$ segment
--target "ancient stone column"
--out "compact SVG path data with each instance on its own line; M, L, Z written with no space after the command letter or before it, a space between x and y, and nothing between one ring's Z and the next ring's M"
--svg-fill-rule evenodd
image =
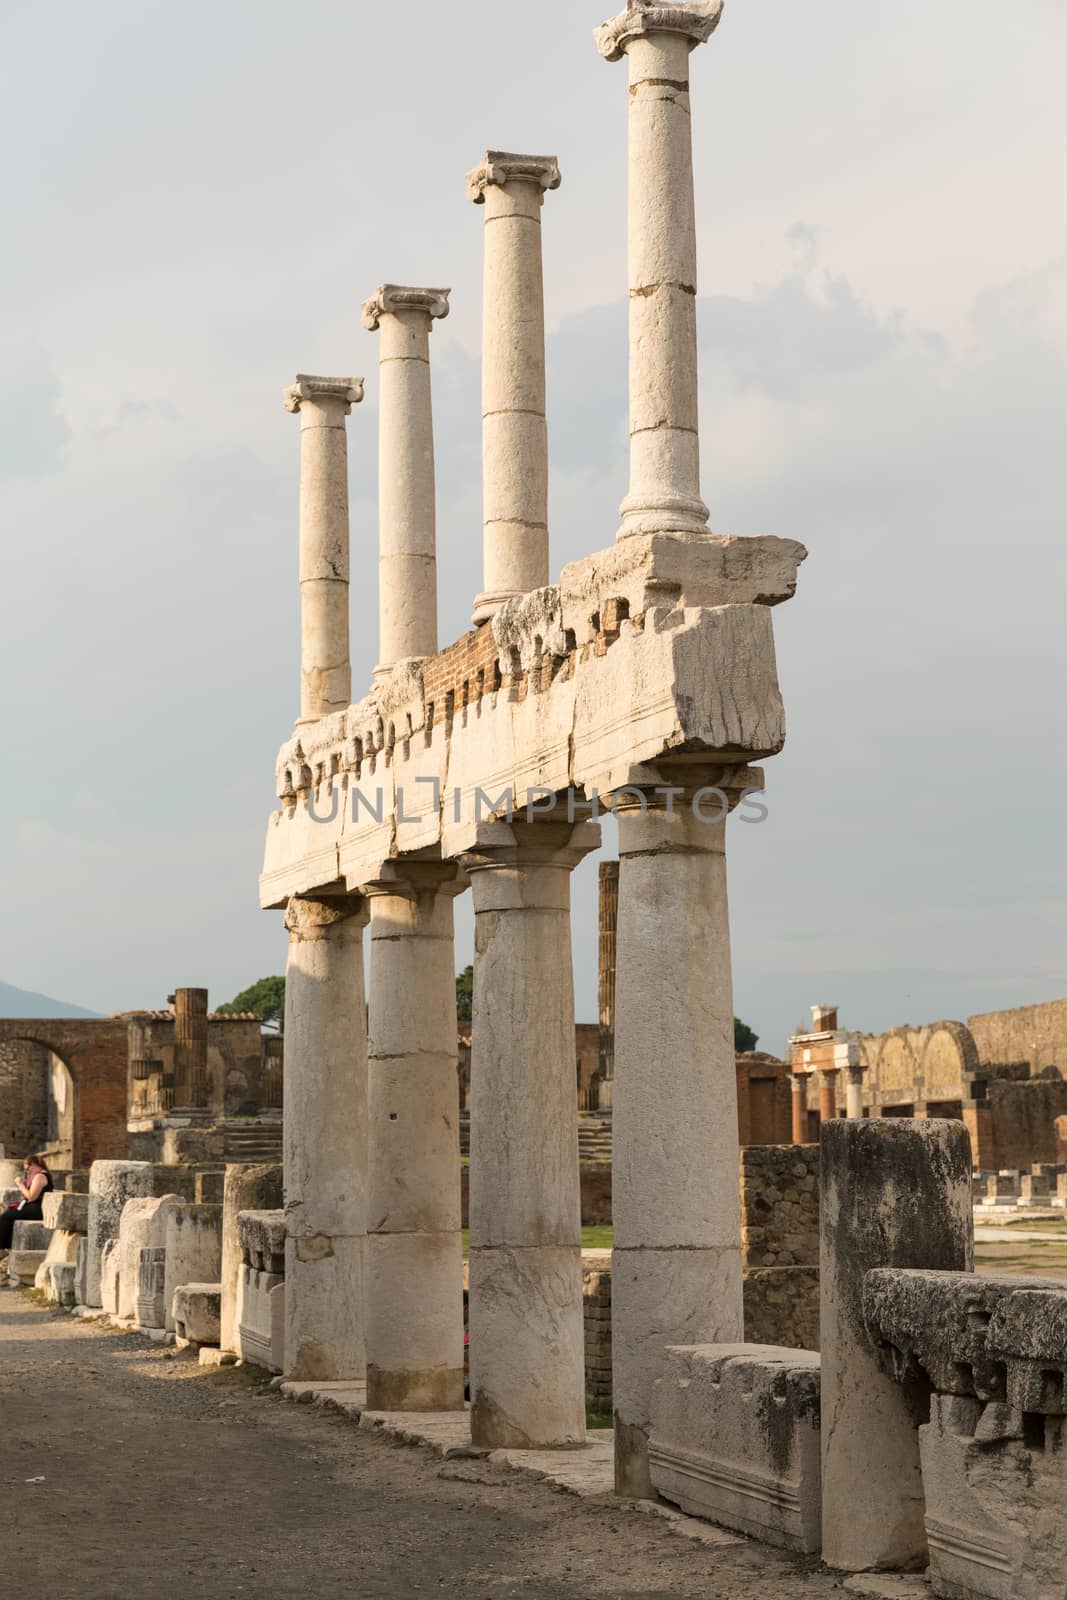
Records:
M462 1410L464 1401L464 1331L453 899L467 884L452 863L397 862L365 888L370 900L371 953L369 1003L368 1180L366 1271L367 1405L376 1410Z
M570 915L570 874L583 856L600 843L600 829L593 823L518 822L486 824L464 862L470 872L475 913L475 945L471 1121L469 1322L471 1346L471 1428L474 1444L523 1448L576 1445L585 1438L584 1335L581 1284L581 1242Z
M797 1144L809 1143L807 1118L808 1110L807 1073L793 1073L790 1075L792 1092L792 1143Z
M476 625L490 618L508 598L548 585L548 484L541 209L545 190L558 188L561 180L556 157L488 151L480 165L467 175L468 197L485 208L484 302L482 375L483 423L484 561L483 591L476 599L473 620Z
M826 1122L837 1117L838 1110L837 1103L837 1090L838 1068L820 1068L819 1099L819 1110L821 1122Z
M847 1066L846 1105L846 1113L848 1118L863 1118L864 1110L864 1090L863 1083L864 1067L860 1064Z
M631 0L624 11L595 31L599 50L608 61L627 57L629 72L628 250L630 295L630 486L622 505L620 537L642 533L707 533L708 512L700 494L696 313L696 249L688 57L694 46L707 40L719 21L723 0L698 0L689 4L664 4L657 0Z
M599 1103L601 1110L612 1106L612 1087L614 1072L614 1022L616 967L616 938L618 905L619 861L604 861L599 864L599 947L598 951L599 1089Z
M286 979L283 1134L286 1226L285 1372L292 1379L355 1379L364 1377L363 1272L366 1197L367 1069L362 936L368 917L366 902L357 896L291 898L285 918L290 937Z
M924 1564L927 1549L917 1427L929 1420L929 1390L924 1385L895 1382L883 1368L863 1318L862 1293L866 1271L880 1266L954 1272L973 1271L973 1224L970 1144L963 1125L954 1121L890 1119L840 1120L823 1124L821 1138L820 1223L820 1287L823 1559L828 1566L851 1571L903 1568Z
M448 289L409 287L385 284L363 304L362 323L367 330L380 332L379 466L379 663L374 676L384 677L398 660L433 655L438 649L436 559L435 480L429 341L433 320L449 315Z
M176 990L172 998L174 1013L174 1067L175 1075L174 1108L178 1110L208 1110L210 1096L207 1051L207 1026L208 990L200 988L182 988Z
M613 1382L615 1417L616 1493L651 1498L647 1446L652 1386L663 1370L664 1348L672 1344L729 1343L743 1339L738 1163L738 1126L725 851L725 821L697 820L689 794L647 791L643 809L630 791L616 798L620 856L613 1131Z
M326 378L299 374L284 396L285 409L300 414L301 440L300 517L301 653L301 724L347 708L352 699L349 636L349 530L346 419L352 404L363 400L362 378Z

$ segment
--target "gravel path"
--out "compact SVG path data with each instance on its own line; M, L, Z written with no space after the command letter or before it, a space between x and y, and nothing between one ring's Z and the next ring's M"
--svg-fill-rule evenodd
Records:
M437 1593L530 1600L667 1600L819 1600L842 1592L843 1578L747 1542L720 1550L673 1534L661 1519L625 1510L609 1499L583 1502L480 1460L448 1462L368 1434L335 1413L279 1399L246 1368L209 1372L190 1358L43 1307L20 1292L0 1290L0 1483L3 1489L3 1593L47 1595L50 1600L288 1597L366 1600Z

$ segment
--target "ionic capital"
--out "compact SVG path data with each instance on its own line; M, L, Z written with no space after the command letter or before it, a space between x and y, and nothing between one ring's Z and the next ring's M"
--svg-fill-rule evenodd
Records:
M297 374L294 384L284 391L283 400L286 411L297 413L304 402L319 400L342 400L345 404L345 415L350 411L351 405L362 401L364 393L364 381L362 377L325 377Z
M349 923L354 931L366 925L369 917L367 902L362 896L348 895L333 897L316 897L294 896L289 899L284 918L286 929L297 942L320 940L328 937L341 925Z
M554 190L561 185L561 173L555 156L521 154L489 150L479 165L466 175L468 198L476 204L484 204L486 189L492 186L502 186L510 182L530 182L542 190Z
M426 313L431 319L448 317L449 311L449 301L450 289L401 286L392 284L383 284L363 303L361 321L363 327L369 331L377 331L382 315L416 311Z
M633 39L659 32L680 34L688 38L690 50L700 43L706 42L719 23L724 6L724 0L694 0L688 4L672 4L665 0L628 0L626 9L617 16L593 31L600 54L610 61L619 60L625 53L626 47Z

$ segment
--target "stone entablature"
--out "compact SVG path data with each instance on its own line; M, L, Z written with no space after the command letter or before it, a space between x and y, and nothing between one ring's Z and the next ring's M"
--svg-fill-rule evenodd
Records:
M768 606L791 595L804 548L789 539L709 540L707 545L659 536L648 541L647 561L590 558L565 570L562 584L504 604L488 627L430 660L404 662L364 700L342 713L303 727L281 748L277 768L281 808L269 823L261 894L263 906L281 906L287 896L344 883L353 888L376 877L381 861L436 846L448 857L473 844L478 822L495 814L487 800L510 788L519 811L532 795L559 794L571 787L603 796L642 777L639 769L666 759L704 754L737 774L741 787L759 787L743 766L780 750L785 735ZM661 594L667 588L694 588L706 603L688 605L688 595L629 615L625 589L647 601L649 588ZM657 549L675 542L673 578L661 578ZM614 606L618 634L599 631ZM682 575L689 556L695 580L687 586ZM600 567L615 568L601 582Z

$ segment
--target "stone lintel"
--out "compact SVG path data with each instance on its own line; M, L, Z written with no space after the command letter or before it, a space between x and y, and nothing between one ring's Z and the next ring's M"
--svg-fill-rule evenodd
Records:
M294 384L284 391L283 400L285 409L290 412L299 412L302 402L323 399L344 400L346 408L346 415L352 404L362 402L364 391L364 379L360 377L325 377L297 374Z
M695 0L689 4L672 4L657 0L629 0L626 9L593 31L599 52L609 61L619 60L625 53L627 45L634 39L659 32L681 34L689 39L691 49L701 43L706 42L719 23L724 7L724 0Z
M529 182L535 184L542 190L554 190L560 186L561 174L556 156L534 155L488 150L480 164L466 175L468 198L476 204L484 204L486 188L493 186L501 186L509 182Z
M432 319L448 317L450 288L432 288L383 284L363 303L361 321L363 327L369 331L377 331L382 315L410 312L423 312Z

